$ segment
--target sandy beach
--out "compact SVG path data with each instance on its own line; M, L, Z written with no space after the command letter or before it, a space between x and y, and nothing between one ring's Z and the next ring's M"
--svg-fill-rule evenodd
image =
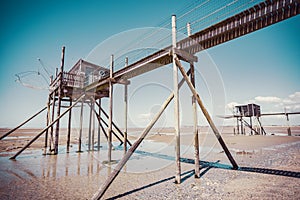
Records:
M265 127L268 135L264 136L258 135L233 135L233 127L222 127L222 136L234 158L240 167L238 170L232 170L230 163L212 132L206 127L199 127L200 137L201 177L198 179L194 178L194 166L193 135L190 127L181 129L181 150L182 184L174 184L175 167L174 162L174 145L172 129L153 130L134 154L107 191L104 197L106 199L300 199L299 185L300 184L300 127L292 127L292 136L286 136L286 127ZM87 141L84 137L83 153L76 153L78 146L77 130L72 130L71 147L70 153L66 153L66 139L60 139L59 155L43 155L44 138L42 137L27 150L22 153L15 161L8 158L13 155L33 137L40 130L34 129L21 129L0 142L0 199L90 199L99 188L123 156L123 148L115 139L114 144L113 158L114 162L110 165L106 164L107 156L107 146L105 139L101 137L101 147L99 152L95 146L94 151L87 151ZM130 131L130 141L134 142L141 130L134 129ZM66 138L66 130L61 130L61 138ZM1 134L5 133L7 129L0 129Z

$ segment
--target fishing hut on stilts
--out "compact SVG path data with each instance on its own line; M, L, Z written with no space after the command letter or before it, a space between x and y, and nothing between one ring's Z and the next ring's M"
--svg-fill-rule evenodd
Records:
M64 115L69 114L67 139L67 152L69 149L70 143L72 108L80 103L80 124L78 153L82 151L81 146L83 111L83 105L87 104L90 109L88 146L89 151L94 149L94 145L93 112L99 123L100 128L107 139L108 147L108 162L112 162L112 136L116 137L124 146L124 155L101 187L94 196L93 199L100 199L142 142L168 106L172 101L174 105L175 171L175 183L181 183L180 142L179 90L185 82L193 95L191 102L194 120L193 126L195 159L195 164L194 169L196 178L200 178L199 136L198 136L197 103L224 152L231 164L233 169L238 169L238 166L227 147L221 135L202 101L201 97L195 88L195 79L194 64L199 60L194 54L271 25L299 14L300 8L296 0L276 0L272 1L265 1L200 31L192 34L190 24L187 24L187 37L177 42L177 36L176 17L174 14L171 21L172 29L172 45L166 47L131 64L128 64L128 59L125 60L125 67L114 72L114 55L111 56L109 69L93 64L83 60L79 60L69 72L64 72L64 63L65 47L62 48L62 57L60 70L55 79L51 79L50 90L47 106L27 120L1 137L0 140L28 122L43 111L47 109L47 116L46 127L41 131L27 144L13 156L10 158L15 159L19 155L35 141L45 133L45 155L48 147L50 154L58 154L60 131L60 120ZM173 90L149 123L142 132L136 141L131 144L127 137L127 96L130 79L158 68L172 64L173 74ZM120 130L113 121L113 86L116 84L124 84L124 89L125 125L124 132ZM251 110L255 113L244 114L246 118L251 116L259 117L257 105L252 104ZM101 98L109 98L108 113L105 112L101 105ZM63 101L69 102L68 108L61 113L61 106ZM97 148L99 149L100 136L98 130L98 139ZM179 81L178 77L179 71L183 78ZM184 69L183 62L188 66L188 70ZM131 147L126 149L128 143ZM240 112L244 112L242 106ZM108 119L105 123L104 117Z

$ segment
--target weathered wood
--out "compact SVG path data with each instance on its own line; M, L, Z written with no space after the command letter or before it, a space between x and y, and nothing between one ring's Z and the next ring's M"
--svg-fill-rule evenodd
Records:
M24 125L30 121L41 113L48 108L47 107L46 105L45 107L40 110L32 116L26 120L16 127L12 129L0 137L0 141L1 140L9 135Z
M100 121L104 123L105 126L109 128L109 124L107 123L101 118L100 117L97 113L95 109L96 108L93 109L94 113L97 115L97 119L98 117ZM111 130L111 131L114 135L120 142L120 145L124 144L123 143L122 139L120 139L120 137L113 131L115 130ZM95 102L97 102L92 98L90 99ZM88 105L91 107L91 106L89 103Z
M197 92L190 81L183 67L177 57L175 57L175 60L176 64L181 72L191 91L196 99L198 104L200 107L206 119L213 131L224 151L226 155L231 163L233 167L233 169L238 169L238 166L227 147L218 130L210 116L204 105Z
M53 121L45 128L41 131L28 143L20 150L13 156L9 159L14 159L20 154L27 148L36 140L48 129L61 118L73 108L71 107L73 107L85 96L83 95L78 99L76 100L72 106L71 106L66 110L57 118Z
M91 143L92 147L92 151L94 151L94 144L95 130L95 119L94 115L92 115L92 119L90 120L92 120L91 125L92 123L91 141L92 145ZM94 110L95 105L94 102L92 105L92 106Z
M61 61L60 76L59 80L58 97L57 113L57 117L59 120L60 115L61 107L62 84L63 80L64 62L65 52L65 46L63 46L62 49ZM56 126L55 139L54 150L54 154L57 154L58 152L59 138L60 124L60 120L57 121Z
M172 93L165 101L162 105L160 109L148 125L143 131L139 138L136 141L126 153L115 168L113 172L111 173L102 186L94 195L92 199L99 199L104 195L106 191L114 180L118 175L126 163L132 155L134 152L145 138L150 131L161 115L167 107L174 97L174 93ZM180 88L183 84L185 80L183 79L179 82L178 87ZM189 75L190 73L190 69L187 73Z
M173 50L172 48L173 64L173 83L174 103L174 117L175 123L174 121L175 135L175 161L176 165L175 174L175 183L180 183L181 181L181 173L180 154L180 121L179 116L180 118L179 107L179 97L178 78L178 68L177 68L175 59L176 55L176 50L175 52L177 40L176 42L176 17L174 14L172 17L172 44Z
M112 124L114 128L118 131L120 135L124 138L124 135L118 126L112 121ZM100 107L97 101L96 103L95 99L94 101L99 107L101 111L101 113L103 113L108 120L109 118L109 117L107 113L105 111L101 106ZM131 146L132 144L128 139L127 137L127 143ZM105 124L105 122L101 117L101 122L102 120ZM94 99L93 96L91 99ZM122 143L123 145L123 142Z
M128 85L126 85L128 84L124 85L124 135L123 139L124 138L123 142L124 148L124 155L127 151L127 129L128 107Z
M194 135L194 150L195 168L195 172L194 177L196 178L200 178L200 166L199 145L198 127L197 111L197 107L195 98L196 97L192 96L192 102L194 125L193 129ZM193 86L195 87L195 72L193 63L190 63L190 67L191 71L190 79Z
M92 124L92 116L93 112L92 114L93 110L93 104L91 101L90 110L89 119L89 123L88 138L88 151L92 150L91 149L91 138L92 126L91 128Z
M47 108L46 122L46 126L50 125L49 124L50 118L50 109L51 99L51 95L50 93L48 97ZM48 140L48 135L49 131L47 128L45 135L44 151L43 155L44 154L45 156L47 152ZM51 79L50 80L51 82Z
M127 150L127 133L128 129L127 131L128 117L128 84L125 84L124 87L124 138L123 136L124 140L123 144L124 146L124 154L126 154ZM126 57L125 60L125 67L128 67L128 57Z
M112 154L112 126L113 108L113 85L112 81L113 77L114 63L114 57L115 56L111 55L110 73L109 90L109 111L108 134L108 162L111 162Z
M99 122L98 127L98 133L97 148L98 152L100 149L100 142L101 128L100 130L101 126L101 122L102 121L98 120L98 124ZM99 107L99 118L101 118L101 98L100 98L98 103Z
M69 153L70 147L70 142L71 128L71 123L72 117L71 119L72 115L72 108L69 112L68 122L68 126L67 141L67 153ZM69 106L73 105L72 104L72 98L70 97L69 101L70 99Z
M54 121L55 117L55 101L56 103L55 95L55 91L53 91L52 106L52 111L51 109L52 114L51 118L51 122ZM52 151L52 147L54 144L53 137L53 133L54 129L52 125L50 128L49 146L49 150L50 152Z
M84 100L83 98L81 102L80 117L80 126L79 131L78 146L78 151L76 152L80 152L78 153L82 152L81 148L82 142L82 137L83 121L83 108Z

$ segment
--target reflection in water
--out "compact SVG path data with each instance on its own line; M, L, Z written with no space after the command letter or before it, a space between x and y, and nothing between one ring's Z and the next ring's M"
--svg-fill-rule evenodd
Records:
M87 151L80 153L75 153L79 146L73 145L69 153L65 153L65 147L60 146L60 150L58 155L49 155L43 156L41 150L33 150L24 152L24 154L20 155L16 161L9 160L8 157L0 157L0 181L5 181L2 174L8 174L8 170L12 171L11 175L6 175L7 178L12 180L18 177L33 179L42 177L47 178L52 178L56 179L61 177L76 176L88 176L86 177L97 176L101 180L105 179L105 177L111 173L114 168L123 156L123 146L118 146L120 143L114 143L114 150L112 153L114 162L109 164L105 164L107 160L107 143L101 143L100 151ZM173 163L174 161L174 147L172 144L167 146L163 143L147 141L144 141L121 171L128 173L143 173L163 168ZM189 149L182 144L183 149Z

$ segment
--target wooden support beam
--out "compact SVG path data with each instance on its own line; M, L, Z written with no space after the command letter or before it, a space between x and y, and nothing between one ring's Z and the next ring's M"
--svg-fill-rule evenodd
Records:
M42 112L47 109L47 106L46 106L40 110L32 116L26 120L16 127L12 129L0 137L0 141L1 140L9 135L24 125L40 114Z
M92 149L90 150L94 151L94 144L95 130L95 118L93 114L91 120L92 120L91 125L92 125L91 138L91 143L92 147L91 145ZM93 110L95 106L95 105L93 102L92 104Z
M101 128L100 130L101 126L101 122L102 121L98 120L98 135L97 139L98 137L97 144L97 150L100 151L100 140ZM98 104L99 102L98 106L99 104L99 118L101 118L101 99L100 97Z
M174 103L174 117L175 123L174 121L175 135L175 161L176 165L175 176L175 183L179 184L180 182L181 184L181 173L180 154L180 122L179 103L179 97L178 78L178 68L177 68L175 59L176 55L175 48L176 50L176 42L177 44L176 37L176 17L174 14L172 17L172 43L173 69L173 83Z
M14 159L20 154L27 148L36 140L48 129L61 118L73 108L71 107L73 107L85 96L83 95L78 99L76 100L72 106L71 106L66 110L57 118L53 121L45 128L41 131L27 144L13 156L9 159Z
M197 110L196 100L194 96L192 96L192 105L193 111L194 127L194 150L195 168L195 172L194 177L196 178L200 178L200 167L199 145L198 127ZM190 63L190 68L191 72L190 79L193 86L195 87L195 75L194 64L192 63Z
M123 136L124 140L123 144L124 148L124 154L126 154L127 150L127 133L128 129L127 131L128 119L128 84L125 84L124 87L124 138ZM125 67L128 67L128 57L126 57L125 60Z
M78 146L78 151L77 151L78 153L82 152L81 148L82 142L82 138L83 122L83 108L84 100L83 98L81 102L80 117L80 126L79 131Z
M47 108L46 122L46 126L50 125L49 124L50 118L50 109L51 99L51 95L50 93L48 97ZM48 135L49 131L47 128L45 135L44 151L43 155L44 154L45 156L47 152L48 140Z
M213 131L223 149L226 155L231 163L233 167L233 169L238 169L238 166L227 147L218 130L210 116L198 94L194 87L190 81L187 74L186 73L178 58L176 56L175 59L176 65L177 65L189 87L197 101L206 119Z
M92 120L93 108L93 104L91 101L90 110L89 119L89 123L88 138L88 151L92 150L91 149L91 138L92 126L91 128L92 124Z
M94 200L99 199L103 196L111 184L118 175L126 163L127 162L138 147L145 138L157 121L174 97L174 93L172 93L165 101L159 110L151 121L148 125L143 131L139 138L136 141L126 153L115 168L113 172L111 173L102 186L94 195L92 199ZM178 87L180 88L183 84L185 80L183 79L179 82ZM190 73L190 69L187 73L189 75Z
M60 116L61 107L61 103L62 87L63 78L64 64L65 50L65 46L63 46L62 49L61 62L60 75L59 79L58 96L57 114L57 118L59 119ZM60 120L57 121L56 126L55 140L54 149L54 154L57 154L58 152L59 138L60 124Z
M124 138L123 136L124 140L123 144L124 146L124 154L126 154L127 150L127 129L128 113L128 85L126 85L128 84L124 85Z
M114 57L115 56L111 55L110 73L109 90L109 108L108 131L108 162L110 163L112 159L112 126L113 108L113 83L112 83L114 67Z
M69 153L70 143L71 128L71 124L72 118L71 119L72 115L72 108L69 112L68 123L67 142L67 153ZM72 98L70 97L69 107L70 106L72 105Z
M98 105L101 111L106 117L108 120L109 118L109 116L108 115L105 111L98 103L98 101L97 103L94 99L94 101L96 104L97 105ZM120 135L124 138L124 135L120 129L121 128L117 128L119 127L113 122L112 123L113 127L118 131ZM127 143L131 146L132 144L128 139L127 137ZM102 120L105 124L105 122L101 117L101 122ZM94 97L90 98L93 99L93 98ZM123 142L122 143L123 145Z
M120 139L120 137L113 131L115 130L111 130L112 134L120 141L120 145L124 144L123 143L122 139ZM103 119L99 117L100 121L104 123L105 126L109 128L109 124L106 123ZM97 113L94 107L93 110L96 115L97 115L97 119L99 115ZM97 102L92 98L90 99L95 102ZM89 103L88 105L91 107L91 106Z
M52 125L50 128L49 146L49 152L53 151L52 150L52 146L54 145L53 137L53 133L54 129ZM56 99L55 98L55 90L53 93L52 107L52 111L51 122L54 121L55 115L55 103Z

